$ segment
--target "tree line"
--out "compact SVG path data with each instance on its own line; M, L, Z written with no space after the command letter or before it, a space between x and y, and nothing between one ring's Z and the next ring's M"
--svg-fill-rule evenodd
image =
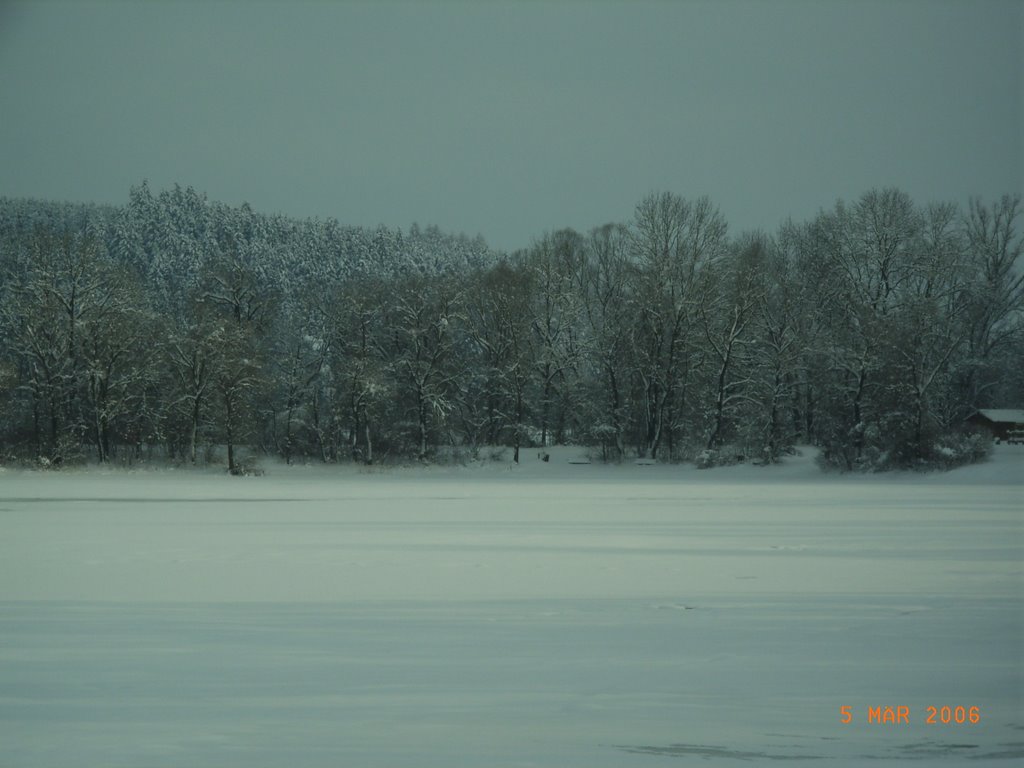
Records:
M979 407L1019 407L1024 401L1024 282L1020 272L1019 198L1006 196L993 203L917 205L899 189L871 190L852 203L840 202L806 222L787 222L776 231L732 234L712 201L662 193L644 197L627 223L549 233L512 255L494 252L482 241L436 231L345 228L334 221L299 220L211 202L191 189L174 188L154 195L145 184L132 189L126 206L75 205L0 199L0 458L57 465L73 461L126 462L159 457L181 462L225 461L232 472L245 471L240 453L329 462L472 457L501 446L518 462L522 449L568 443L588 446L607 461L636 457L710 465L740 460L774 461L799 442L819 445L826 463L845 469L946 466L981 457L985 441L964 432L964 418Z

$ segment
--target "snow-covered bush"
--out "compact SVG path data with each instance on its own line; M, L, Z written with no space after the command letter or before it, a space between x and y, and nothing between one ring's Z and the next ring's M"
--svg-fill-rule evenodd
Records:
M716 467L733 465L743 463L747 460L747 455L740 446L726 445L718 449L705 449L698 453L694 459L697 469L706 469Z
M937 468L950 469L955 467L985 461L990 455L993 448L992 440L988 435L981 432L961 432L941 436L934 445L930 465Z
M965 431L927 435L919 443L904 435L892 436L886 441L884 432L874 428L864 429L864 439L859 455L855 454L854 445L829 446L818 455L817 462L824 469L837 469L844 471L874 472L909 469L922 471L945 470L986 460L992 449L992 439L984 433Z
M494 462L502 462L507 460L508 448L501 446L491 446L487 452L487 460Z

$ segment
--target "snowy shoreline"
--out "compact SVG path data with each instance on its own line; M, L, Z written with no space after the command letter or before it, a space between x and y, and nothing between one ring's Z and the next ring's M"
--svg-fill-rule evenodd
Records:
M548 449L550 461L541 461L538 451L523 451L519 466L508 461L484 461L443 464L384 464L380 465L300 463L290 465L269 459L258 462L261 476L230 477L222 467L144 464L128 467L112 465L87 465L48 470L0 466L0 496L42 494L68 499L83 491L101 498L114 498L143 489L163 489L167 498L185 500L213 492L249 499L288 488L289 495L304 499L336 497L337 492L354 484L376 490L399 490L410 482L436 483L449 482L468 487L496 482L514 487L529 483L564 484L586 495L588 486L623 483L641 486L650 484L735 485L855 486L864 488L906 484L1024 486L1024 446L998 445L986 461L947 470L893 470L875 473L822 470L816 463L817 449L803 445L797 453L767 467L749 463L701 469L690 463L621 462L607 463L586 461L587 448L559 447Z

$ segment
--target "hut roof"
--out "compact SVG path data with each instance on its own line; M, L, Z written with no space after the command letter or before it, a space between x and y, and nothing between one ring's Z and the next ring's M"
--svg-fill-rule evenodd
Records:
M990 421L996 423L1001 423L1024 424L1024 409L979 409L978 413Z

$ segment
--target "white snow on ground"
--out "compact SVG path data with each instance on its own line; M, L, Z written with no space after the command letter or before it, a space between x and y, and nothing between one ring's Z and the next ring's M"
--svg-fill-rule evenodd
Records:
M991 462L942 474L832 475L817 471L810 450L778 467L745 466L702 471L687 467L579 464L580 451L556 450L547 464L528 454L523 465L359 471L355 468L271 466L265 477L235 478L208 470L0 472L0 766L636 766L807 762L833 766L919 764L1020 763L1024 755L1024 447L999 446ZM979 707L979 723L926 723L927 706ZM910 723L868 724L868 706L908 706ZM841 723L842 705L850 707L854 722Z

